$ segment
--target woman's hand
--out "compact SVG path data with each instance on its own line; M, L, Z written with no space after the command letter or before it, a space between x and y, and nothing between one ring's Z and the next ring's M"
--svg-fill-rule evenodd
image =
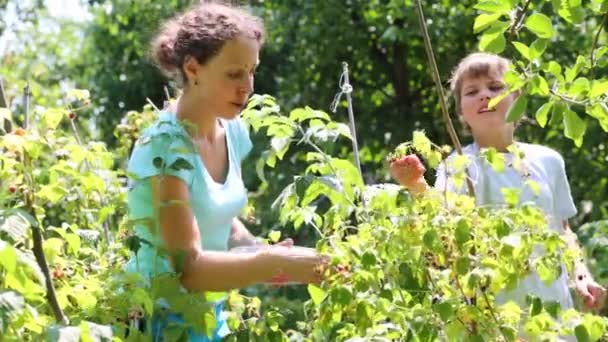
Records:
M390 162L390 171L393 178L402 186L412 191L417 193L425 191L427 187L427 183L423 176L426 169L419 159L415 154L410 154L395 159Z
M289 282L307 284L311 283L318 284L322 281L322 275L329 261L328 257L319 255L313 248L293 248L293 242L290 238L275 245L269 246L259 253L259 257L263 259L265 264L273 270L273 275L268 281L274 284L278 285Z

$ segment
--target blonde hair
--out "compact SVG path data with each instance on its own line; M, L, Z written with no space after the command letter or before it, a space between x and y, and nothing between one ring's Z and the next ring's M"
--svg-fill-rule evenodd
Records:
M476 52L478 53L472 53L462 59L454 70L450 82L450 89L455 100L456 111L460 117L461 111L461 93L463 80L466 78L477 78L483 76L500 77L511 67L511 61L496 54Z

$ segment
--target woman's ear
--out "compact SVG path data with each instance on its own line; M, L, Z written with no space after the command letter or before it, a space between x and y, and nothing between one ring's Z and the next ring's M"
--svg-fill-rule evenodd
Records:
M192 56L187 56L184 60L183 67L184 73L186 77L185 83L189 83L192 82L197 81L197 77L199 72L200 67L201 67L198 61Z

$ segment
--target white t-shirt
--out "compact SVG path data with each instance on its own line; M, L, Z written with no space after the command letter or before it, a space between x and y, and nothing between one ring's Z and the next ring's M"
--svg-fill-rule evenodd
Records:
M468 168L475 192L477 205L496 204L501 204L505 203L501 188L520 188L519 202L533 202L546 213L551 228L560 234L564 232L562 222L575 215L577 211L572 198L565 170L565 162L559 153L545 146L517 142L516 146L525 155L522 159L525 172L518 171L510 165L514 157L511 153L503 153L505 161L505 170L501 173L496 172L484 159L480 154L478 145L474 143L463 148L463 152L472 161ZM535 272L521 281L517 288L507 293L503 293L497 296L497 302L502 303L512 299L521 306L525 306L525 298L528 293L533 294L544 300L552 300L560 302L562 309L574 307L568 286L568 276L564 266L562 269L562 274L552 285L546 286ZM442 165L438 170L435 188L444 190L446 186L446 176L445 169ZM447 187L448 191L466 193L466 184L459 188L449 181ZM534 181L541 187L538 196L531 187L526 184L526 180Z

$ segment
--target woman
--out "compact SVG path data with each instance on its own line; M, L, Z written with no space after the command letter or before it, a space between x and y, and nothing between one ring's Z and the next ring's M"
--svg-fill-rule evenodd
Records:
M469 175L473 181L477 205L505 203L500 188L521 188L520 203L533 200L548 216L551 229L567 236L569 247L578 249L576 235L572 232L567 220L577 213L571 196L563 159L559 153L547 147L514 141L515 124L506 122L506 116L510 107L519 95L519 92L510 93L493 108L487 107L491 99L498 96L505 90L503 76L510 66L510 61L497 55L482 53L473 53L462 60L454 71L451 86L459 116L473 136L475 142L463 148L463 153L469 156L473 164L468 167ZM497 301L502 302L513 300L524 307L526 294L533 294L544 300L558 301L563 309L570 309L573 305L568 286L568 277L564 269L561 276L552 284L548 286L541 281L537 274L532 274L520 282L516 289L498 296ZM606 290L594 281L582 260L575 265L575 280L577 292L583 297L587 309L598 310L604 305ZM526 170L523 174L510 165L501 173L495 172L480 156L480 149L493 148L502 153L507 162L514 158L507 148L512 145L524 154L523 161ZM412 164L392 162L391 173L400 184L416 194L423 192L427 189L425 180ZM445 168L439 167L435 187L462 193L466 192L466 186L457 189L446 175ZM538 196L526 184L526 180L533 180L541 186Z
M129 268L148 277L174 269L179 273L182 286L189 291L224 291L278 279L301 283L320 282L318 266L325 260L313 253L296 257L290 252L291 240L282 241L278 246L262 246L256 253L229 253L228 248L260 244L237 218L247 201L247 193L241 178L241 163L252 147L248 132L238 117L253 90L254 75L264 37L263 26L260 20L237 8L221 4L205 3L196 6L167 22L152 44L153 57L163 72L176 78L183 88L174 109L162 113L157 121L142 134L131 156L128 167L132 185L129 195L130 219L148 223L136 225L135 230L140 238L150 242L139 249ZM221 304L217 303L217 328L212 340L220 339L226 332L226 325L221 316ZM162 334L163 325L153 323L154 335ZM207 341L206 337L190 333L190 340Z

